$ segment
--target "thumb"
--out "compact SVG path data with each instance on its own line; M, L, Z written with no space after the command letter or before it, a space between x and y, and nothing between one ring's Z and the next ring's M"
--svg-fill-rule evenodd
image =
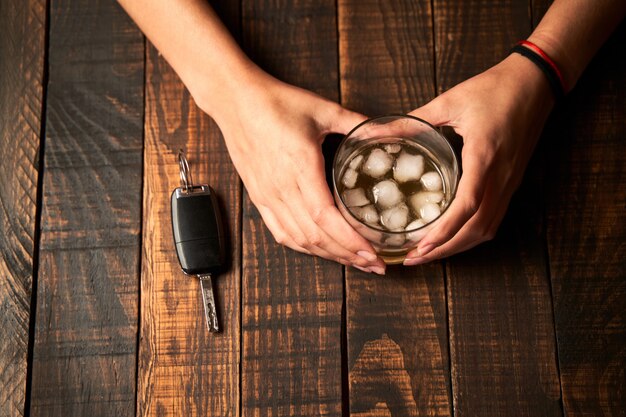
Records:
M346 134L359 124L368 119L367 117L359 113L354 112L344 108L340 106L335 110L337 110L333 117L329 121L329 130L335 133Z
M435 126L441 126L449 123L451 118L450 116L449 109L444 105L440 95L428 103L410 112L409 115L422 119Z

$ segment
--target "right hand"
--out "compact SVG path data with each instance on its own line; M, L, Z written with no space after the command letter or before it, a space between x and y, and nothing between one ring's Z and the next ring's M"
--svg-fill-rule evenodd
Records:
M212 114L223 132L229 153L252 201L259 211L266 225L278 243L303 253L315 255L370 272L385 274L385 265L376 255L370 243L357 233L345 220L336 207L325 179L324 160L321 150L321 144L328 133L346 133L359 123L365 120L365 116L349 111L339 105L305 90L281 82L265 74L257 75L252 82L243 83L239 92L229 96L230 103L220 103L221 110L202 108Z
M460 180L455 198L440 220L421 241L417 249L408 253L404 265L416 265L442 258L467 250L494 237L498 227L506 212L510 199L522 180L524 171L553 105L553 96L545 76L535 64L518 54L512 54L495 66L476 76L459 84L412 113L434 124L451 126L463 137L464 143L462 154L463 175Z

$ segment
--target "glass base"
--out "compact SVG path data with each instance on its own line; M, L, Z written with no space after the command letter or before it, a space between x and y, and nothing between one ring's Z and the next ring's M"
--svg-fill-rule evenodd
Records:
M402 264L405 259L408 252L407 250L406 252L397 253L399 252L391 253L379 252L378 255L383 261L385 264L389 265Z

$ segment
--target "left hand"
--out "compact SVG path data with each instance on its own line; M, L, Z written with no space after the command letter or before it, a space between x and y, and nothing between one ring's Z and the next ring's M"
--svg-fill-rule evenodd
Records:
M462 164L463 171L455 198L436 226L423 238L416 249L408 253L404 265L415 265L446 257L468 249L493 238L506 211L512 195L521 182L527 164L554 103L554 98L544 74L532 62L518 54L512 54L494 67L456 86L410 114L428 121L434 125L450 125L463 137Z
M211 112L222 131L229 154L253 202L276 241L296 251L325 258L366 271L384 275L385 265L369 242L355 231L339 212L326 182L321 144L327 133L346 133L365 118L311 92L284 83L259 70L253 72L241 86L230 90L217 106L211 106L210 100L197 99L203 111Z

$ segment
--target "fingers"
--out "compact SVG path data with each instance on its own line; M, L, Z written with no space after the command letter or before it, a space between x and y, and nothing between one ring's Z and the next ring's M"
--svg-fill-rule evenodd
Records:
M323 133L328 133L332 132L335 133L346 134L359 124L367 119L367 117L359 113L353 112L338 105L333 109L333 113L327 116L327 120L322 122L325 132Z
M421 264L448 257L458 253L463 252L492 239L495 235L496 230L506 211L507 206L505 204L498 209L498 213L494 217L494 222L491 222L488 215L483 215L479 213L458 232L452 239L441 246L436 248L424 256L418 256L417 251L413 251L408 254L404 262L406 266ZM487 226L495 223L496 226Z
M373 248L369 242L355 231L347 222L334 205L332 197L323 176L323 165L319 157L317 163L312 163L307 171L302 173L297 182L303 198L303 205L299 210L305 210L308 215L306 227L315 228L323 232L324 238L320 245L330 252L338 254L349 253L366 259L371 267L385 268L385 263L378 259Z
M347 265L351 265L367 272L385 273L380 264L371 262L376 260L375 254L370 258L365 258L350 251L338 244L314 223L308 215L301 198L298 198L296 193L290 191L289 196L289 206L283 200L275 199L272 203L272 209L259 204L259 210L268 228L278 243L300 252L315 255Z
M424 120L435 126L438 126L447 124L451 122L450 108L444 104L442 99L443 95L439 96L423 106L410 112L409 114Z
M329 112L325 112L320 124L323 128L325 134L331 132L346 134L359 124L368 119L364 115L346 109L339 105L334 105ZM442 103L441 95L423 106L409 113L411 115L427 121L431 124L436 126L446 124L450 122L450 117L449 108ZM385 133L391 133L392 126L387 125L383 128L390 131ZM396 126L401 132L407 129L403 126Z
M310 247L310 250L300 245L296 239L301 240L304 238L302 232L290 217L285 217L282 223L279 221L269 208L260 205L258 208L264 221L277 243L288 247L299 252L310 255L314 255L329 259L345 265L358 267L363 270L368 268L361 266L355 265L344 259L337 257L323 249L318 247ZM287 208L284 206L278 210L284 212ZM283 224L287 224L286 228ZM293 236L296 236L295 240ZM367 272L372 272L368 270Z
M469 222L465 224L457 234L452 239L423 256L419 256L416 250L409 252L404 262L406 266L421 264L448 257L472 248L493 238L496 228L492 229L488 226L491 222L486 213L491 211L481 209ZM506 205L504 205L498 220L497 225L501 220L503 215L506 210Z
M454 237L425 255L419 256L417 250L412 251L407 254L407 258L404 263L406 265L416 265L451 256L457 253L465 251L479 244L487 241L493 239L500 223L506 212L511 197L513 192L510 187L504 189L500 186L496 186L495 181L490 181L485 191L484 198L477 213L456 233Z
M268 143L269 151L262 149L261 156L274 155L272 159L249 161L242 170L247 170L253 174L247 177L246 186L255 203L269 230L278 242L297 251L326 258L370 272L385 274L385 265L376 255L371 245L351 228L336 208L325 180L323 159L318 144L313 140L331 132L346 133L365 120L365 116L345 109L335 103L315 99L306 110L311 118L297 121L303 123L297 130L289 129L289 142L276 141ZM276 159L276 155L284 155L284 158Z
M364 268L381 268L382 264L376 262L377 258L375 254L370 251L354 250L354 248L347 248L338 242L323 228L315 221L307 210L303 201L300 201L291 203L290 208L299 213L296 220L304 234L304 239L300 243L314 253L316 253L321 250L329 254L326 258L334 260L343 260L350 264Z
M460 231L452 240L428 253L427 255L421 257L416 256L412 253L409 253L403 263L406 266L418 265L449 257L453 255L470 249L484 242L471 239L471 234Z
M463 160L463 175L460 180L456 196L450 206L441 218L438 223L422 240L419 244L417 250L417 255L421 257L451 239L463 226L471 218L475 215L479 208L483 199L485 186L489 173L489 164L486 158L481 158L468 152L467 158Z
M325 113L325 116L321 123L325 130L325 133L332 132L345 134L368 118L364 115L351 111L340 106L336 105L330 113ZM450 118L449 109L443 105L440 96L423 106L408 114L422 119L434 125L440 125L448 123ZM406 121L399 120L394 122L379 126L374 125L369 127L370 130L363 136L379 136L382 134L396 134L409 133L410 126L406 126Z
M270 231L276 242L302 253L311 254L311 252L297 244L285 229L279 220L274 215L270 209L261 205L256 205L267 227Z

